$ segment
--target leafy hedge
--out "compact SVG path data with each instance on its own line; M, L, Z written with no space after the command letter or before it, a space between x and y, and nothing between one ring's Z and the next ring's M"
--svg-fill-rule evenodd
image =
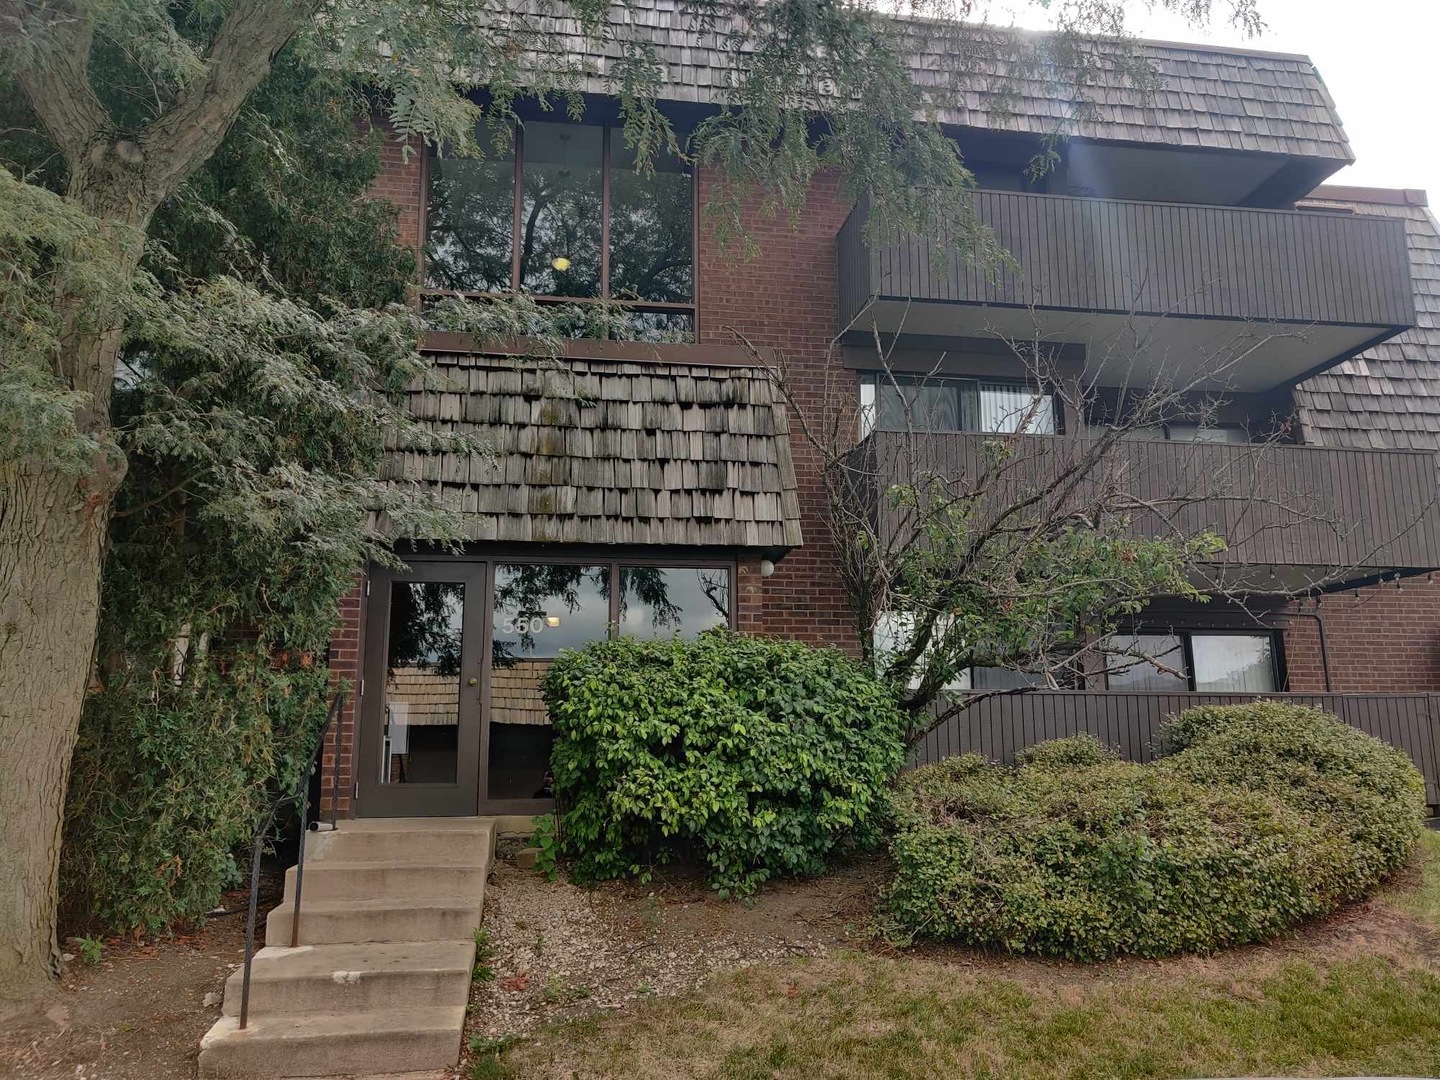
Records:
M902 778L893 800L896 828L891 845L897 871L882 908L892 934L901 939L930 938L1085 960L1127 953L1154 957L1263 940L1361 895L1410 858L1424 811L1424 783L1405 755L1317 710L1271 702L1190 710L1169 723L1162 736L1174 753L1150 765L1122 763L1090 735L1058 741L1029 749L1013 769L968 754L916 770Z
M60 882L63 906L70 920L118 932L163 930L178 922L200 919L218 904L222 892L242 880L236 850L248 857L253 830L276 791L293 791L309 759L327 705L328 669L322 666L281 665L257 648L229 655L225 672L209 663L178 686L167 679L136 681L90 698L74 755L66 811Z
M552 759L556 797L562 809L560 843L581 880L644 874L653 863L694 856L707 864L710 882L724 894L747 893L772 876L819 874L834 848L854 835L876 839L888 784L903 764L905 720L890 689L835 650L811 648L801 644L710 631L693 641L620 639L561 654L543 684L556 738Z

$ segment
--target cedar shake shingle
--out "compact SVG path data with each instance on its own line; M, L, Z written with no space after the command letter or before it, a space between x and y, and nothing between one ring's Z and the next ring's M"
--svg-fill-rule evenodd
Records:
M1131 85L1116 44L1098 40L1078 45L1091 50L1089 84L1078 94L1063 84L1073 61L1049 62L1046 36L955 25L940 36L928 31L910 35L914 82L928 89L940 123L1048 135L1066 126L1082 100L1082 119L1071 130L1084 137L1176 146L1283 154L1345 162L1354 160L1333 102L1311 60L1300 55L1167 42L1137 43L1159 82L1148 95ZM680 0L632 0L610 8L608 40L601 44L582 35L578 22L545 7L538 15L527 0L509 0L509 9L528 13L516 23L527 28L524 45L533 47L537 30L545 54L532 60L553 79L557 71L571 73L580 91L613 96L620 41L652 50L662 72L660 99L714 105L727 103L736 60L717 35L698 28L693 6Z
M465 540L746 547L778 551L801 545L796 481L782 403L763 368L584 360L548 361L535 358L448 354L433 355L434 371L407 391L410 414L435 430L475 434L496 448L492 456L427 453L406 446L387 454L384 477L426 483L462 515Z
M1378 448L1440 450L1440 228L1425 204L1423 192L1321 187L1301 205L1400 219L1404 222L1415 295L1416 327L1297 385L1293 394L1305 441L1319 445L1360 449Z

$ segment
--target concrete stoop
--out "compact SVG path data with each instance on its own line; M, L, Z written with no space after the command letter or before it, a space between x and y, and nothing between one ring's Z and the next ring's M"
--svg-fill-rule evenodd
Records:
M393 1073L447 1068L457 1062L475 955L474 931L478 929L496 832L494 818L457 819L368 819L342 823L338 829L308 837L298 947L288 948L294 909L295 868L287 872L284 900L266 919L267 946L254 955L247 1029L238 1028L243 973L237 970L226 982L221 1017L201 1041L199 1071L203 1077L287 1077Z

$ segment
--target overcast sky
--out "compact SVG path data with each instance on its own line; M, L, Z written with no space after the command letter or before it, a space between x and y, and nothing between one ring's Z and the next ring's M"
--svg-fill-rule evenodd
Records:
M1182 19L1159 12L1146 13L1143 0L1135 0L1129 24L1140 36L1181 41L1198 41L1304 54L1312 58L1338 107L1357 162L1333 176L1329 182L1385 187L1425 188L1440 203L1440 33L1440 0L1256 0L1267 29L1260 37L1248 39L1223 23L1228 0L1215 0L1216 13L1223 18L1206 30L1196 31ZM1042 16L1012 8L1016 21L1037 27L1045 25ZM992 0L995 22L1011 21L1000 14L1007 0Z

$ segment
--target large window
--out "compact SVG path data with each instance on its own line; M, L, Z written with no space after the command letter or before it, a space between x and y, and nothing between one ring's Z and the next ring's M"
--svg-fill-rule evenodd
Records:
M642 172L620 128L566 123L528 122L516 133L512 150L480 159L430 159L424 282L430 292L473 294L522 291L546 302L612 300L625 304L627 337L648 340L689 340L694 335L694 179L682 162L661 154Z
M1107 681L1110 690L1166 692L1200 691L1234 693L1265 693L1277 691L1277 658L1274 636L1268 633L1180 632L1165 634L1114 635L1109 642Z
M862 376L861 391L862 436L874 430L903 430L955 432L1054 434L1057 427L1053 395L1020 381L903 375L874 373Z

